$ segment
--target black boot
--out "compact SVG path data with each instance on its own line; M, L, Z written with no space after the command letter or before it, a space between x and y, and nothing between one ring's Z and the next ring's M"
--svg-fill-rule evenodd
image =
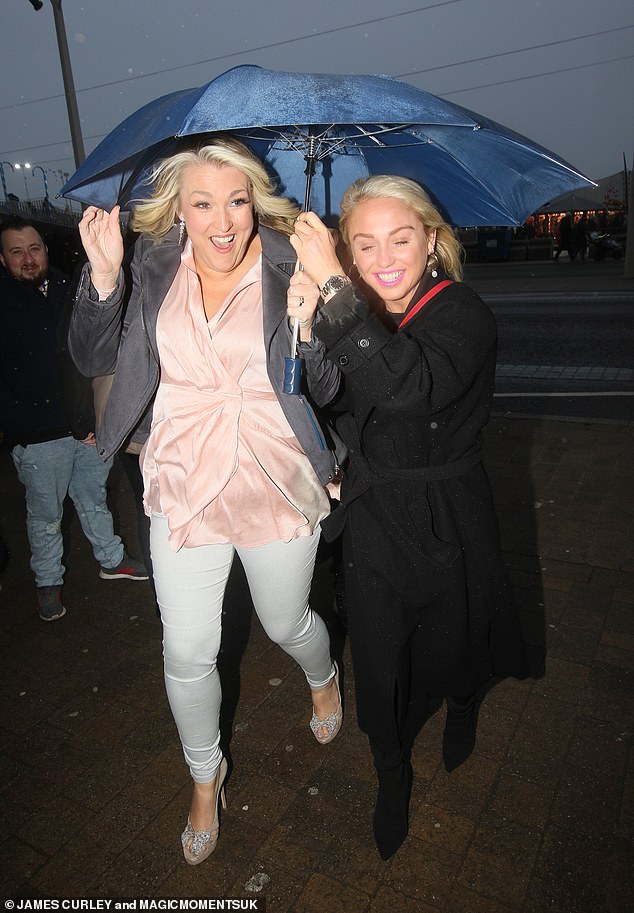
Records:
M478 703L474 696L463 702L458 702L452 698L447 697L447 710L446 723L443 736L442 755L445 768L447 772L451 772L467 760L475 747L477 723Z
M377 770L379 784L373 820L373 828L376 845L383 860L389 859L402 844L408 834L408 812L413 776L412 767L409 761L403 761L398 767L388 770Z

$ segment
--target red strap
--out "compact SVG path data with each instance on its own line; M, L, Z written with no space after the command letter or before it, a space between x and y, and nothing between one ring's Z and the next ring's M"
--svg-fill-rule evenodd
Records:
M399 329L402 327L417 314L428 301L432 299L435 295L448 286L452 284L452 280L444 280L439 282L420 299L403 319L399 325Z

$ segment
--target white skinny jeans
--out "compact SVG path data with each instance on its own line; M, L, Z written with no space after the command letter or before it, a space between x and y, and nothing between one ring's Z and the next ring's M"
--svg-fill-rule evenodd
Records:
M319 527L312 535L250 548L219 544L173 550L169 547L167 520L159 514L151 517L151 549L153 572L163 626L163 647L166 690L183 748L184 755L194 781L204 783L214 779L221 760L219 724L221 689L216 663L221 640L222 604L232 562L236 551L244 568L256 613L267 635L301 666L311 689L323 688L334 675L328 634L323 620L310 609L309 596L320 533Z

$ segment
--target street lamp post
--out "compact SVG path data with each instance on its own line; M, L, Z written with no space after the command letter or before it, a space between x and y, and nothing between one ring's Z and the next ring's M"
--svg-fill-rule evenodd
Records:
M85 154L70 58L62 9L62 0L51 0L54 18L61 66L64 84L67 109L76 169L84 160ZM36 11L41 9L43 5L42 0L28 0Z
M25 189L25 198L27 201L30 199L29 194L29 190L27 180L26 170L31 168L31 164L28 162L23 163L14 163L14 169L18 171L22 170Z
M14 171L14 165L7 161L2 161L0 164L0 174L4 196L5 202L8 203L8 196L5 176L4 171L4 166L7 165Z
M36 171L37 170L41 171L43 179L45 195L45 205L48 213L50 212L51 206L49 196L47 177L47 172L43 167L39 165L35 165L31 170L32 176L34 176Z

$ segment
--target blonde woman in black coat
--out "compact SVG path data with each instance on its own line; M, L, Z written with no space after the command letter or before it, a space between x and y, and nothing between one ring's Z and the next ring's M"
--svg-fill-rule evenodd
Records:
M526 675L523 641L505 575L491 490L481 461L480 432L488 420L493 394L496 356L496 324L489 310L473 290L461 282L461 246L420 185L400 177L376 176L355 182L343 196L339 229L353 261L353 284L338 259L330 233L314 213L301 214L291 240L306 273L321 289L320 307L303 312L300 337L307 346L323 347L345 377L344 413L338 427L349 448L350 464L342 487L340 507L325 521L326 535L334 536L342 529L346 602L360 727L369 737L379 783L373 826L380 855L388 859L405 840L412 775L410 751L433 699L446 698L447 712L442 749L446 770L453 770L470 756L476 740L477 691L495 676Z

